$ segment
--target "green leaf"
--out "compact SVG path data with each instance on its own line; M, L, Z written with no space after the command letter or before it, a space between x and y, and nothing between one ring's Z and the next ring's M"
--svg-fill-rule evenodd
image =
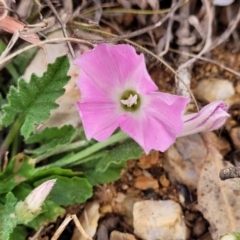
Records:
M57 179L56 183L49 196L49 198L59 205L64 206L66 206L78 203L82 203L92 196L92 187L91 185L86 178L75 177L71 178L64 177L60 176L50 176L52 177L48 179L54 179L52 178ZM39 182L35 183L38 185L45 181L49 180L47 179L44 179Z
M21 226L17 226L14 230L12 234L11 233L10 238L9 240L25 240L28 234L28 233L25 227Z
M62 146L66 145L72 141L75 135L76 131L76 130L73 126L69 125L68 126L64 126L60 128L54 127L45 129L40 133L35 134L29 137L26 142L28 144L36 143L40 143L42 145L38 148L33 150L28 151L28 153L33 153L31 154L39 155L44 153L58 148Z
M42 208L42 213L39 214L35 219L28 223L27 222L27 226L28 226L36 230L37 230L42 226L47 224L51 222L55 222L57 218L57 217L61 216L65 213L65 209L62 208L52 201L48 200L46 200Z
M70 169L64 169L60 167L53 167L53 168L41 170L39 172L37 168L30 179L31 182L35 182L40 180L44 178L53 177L51 176L56 175L70 178L76 176L81 176L84 174L81 172L74 172Z
M20 183L25 181L28 180L33 173L35 164L34 160L28 157L23 154L18 154L12 159L11 160L4 172L0 172L0 194L5 193L10 191L16 186Z
M6 202L4 206L0 206L0 240L8 240L10 236L17 224L17 219L15 213L15 206L17 202L17 200L11 192L9 192L6 196Z
M125 163L120 165L110 164L109 168L104 172L96 172L94 168L83 171L90 184L94 186L98 184L102 184L111 182L119 179L122 170L125 166L126 165Z
M103 156L98 162L96 166L96 171L100 172L104 172L107 170L111 163L117 164L121 164L125 162L130 159L136 159L140 157L143 152L142 148L135 142L131 140L127 140L129 141L126 141L122 144L112 149Z
M1 120L3 126L8 126L13 122L17 115L23 122L21 129L21 134L27 139L34 130L34 125L42 122L48 119L50 115L50 111L58 106L55 102L64 92L63 86L66 85L70 77L66 76L69 68L69 62L66 56L58 57L54 64L49 64L47 70L41 78L33 74L28 84L23 78L20 78L18 84L17 88L11 86L9 93L7 97L8 101L7 105L3 106L3 116Z

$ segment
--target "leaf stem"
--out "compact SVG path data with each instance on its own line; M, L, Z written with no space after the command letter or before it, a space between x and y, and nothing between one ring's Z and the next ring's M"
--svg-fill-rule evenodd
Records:
M2 157L8 149L11 144L18 133L23 122L22 118L18 118L14 123L9 132L0 148L0 160Z
M78 148L83 147L89 144L89 142L85 140L81 140L70 144L65 145L67 146L62 146L58 148L43 154L37 157L36 160L37 163L53 155L59 154L67 151L74 150Z
M98 142L91 146L73 155L68 158L65 157L55 162L39 168L37 168L38 172L40 170L48 169L52 167L64 167L77 161L80 163L79 160L83 159L88 156L104 148L117 142L121 140L124 140L129 137L124 133L123 132L119 132L113 135L105 141L103 142Z

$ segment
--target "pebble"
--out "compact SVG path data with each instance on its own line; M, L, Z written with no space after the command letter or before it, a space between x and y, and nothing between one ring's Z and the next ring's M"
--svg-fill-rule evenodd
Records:
M123 233L115 230L111 232L110 236L110 240L136 240L135 236L131 234L127 233Z
M157 189L159 187L158 182L157 180L151 177L144 176L140 176L135 179L134 186L135 188L143 190L150 189L148 188Z
M195 223L194 224L193 228L192 232L193 230L193 235L199 238L200 237L206 233L208 226L208 224L206 220L202 217L198 217Z
M201 81L200 81L194 91L195 95L198 99L209 103L218 100L224 100L228 98L234 94L235 93L235 89L234 88L233 83L227 80L219 79L205 79Z
M143 154L139 160L140 161L136 164L142 169L149 169L151 166L156 164L159 158L159 152L155 151L154 151L149 154L150 155Z
M167 178L165 173L161 175L159 179L160 184L164 187L168 187L170 184L170 182Z
M135 203L133 207L133 219L134 233L140 238L144 240L156 240L161 239L168 240L172 239L177 240L187 240L187 228L183 219L182 214L181 206L174 201L170 200L163 201L161 200L158 201L148 200L145 201L140 201Z

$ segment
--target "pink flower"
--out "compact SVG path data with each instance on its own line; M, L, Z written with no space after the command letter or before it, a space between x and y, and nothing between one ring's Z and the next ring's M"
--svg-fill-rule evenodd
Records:
M229 115L227 112L228 108L226 104L224 102L220 101L216 101L209 104L202 108L200 112L187 115L183 116L184 126L183 132L179 135L182 136L188 135L192 134L205 131L212 131L217 129L221 127L225 122Z
M105 44L100 44L95 48L77 58L75 62L81 69L81 73L78 84L81 91L81 101L77 103L78 108L86 135L88 139L94 138L99 141L105 141L118 127L136 141L147 153L152 149L164 151L175 141L176 136L181 134L183 127L182 114L185 107L189 101L187 98L164 93L157 92L158 88L152 80L147 71L143 54L138 55L133 47L127 44L123 44L112 46Z

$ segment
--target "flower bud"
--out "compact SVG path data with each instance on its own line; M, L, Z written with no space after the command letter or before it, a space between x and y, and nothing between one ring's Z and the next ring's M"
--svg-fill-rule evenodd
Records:
M25 224L29 222L35 218L40 212L41 211L41 207L43 203L49 194L53 187L56 181L56 179L46 181L37 187L28 195L24 201L22 201L18 202L15 208L18 220L18 223L23 223Z
M228 107L227 106L224 102L220 101L216 101L209 104L204 107L197 113L195 113L183 116L184 126L183 133L179 136L184 136L196 133L207 131L212 131L217 129L221 127L225 122L229 115L227 112Z

